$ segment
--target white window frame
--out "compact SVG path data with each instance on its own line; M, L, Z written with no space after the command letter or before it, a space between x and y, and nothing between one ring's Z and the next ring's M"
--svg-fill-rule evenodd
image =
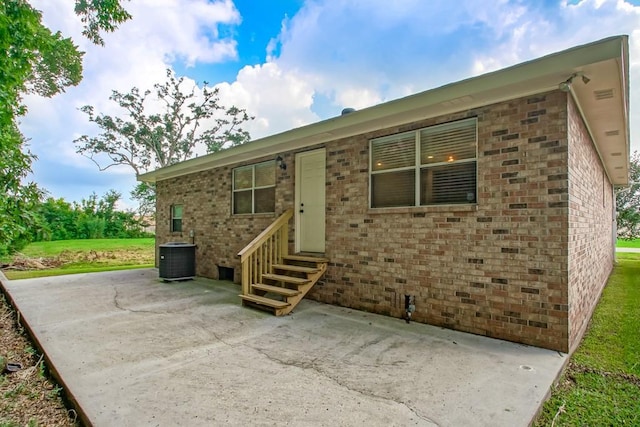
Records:
M474 117L422 128L412 131L404 132L383 137L371 139L369 142L369 209L389 209L410 207L439 206L449 204L472 204L477 203L478 191L477 192L478 172L477 164L478 156L478 135L477 118ZM470 163L475 162L476 187L473 201L464 202L436 203L421 204L421 171L427 169L456 164ZM423 130L434 130L454 124L460 124L473 121L475 124L475 157L471 158L444 162L425 164L421 164L421 146L420 135ZM386 173L407 171L413 169L415 182L414 197L414 204L389 207L385 206L381 207L377 207L373 206L373 176ZM400 140L414 133L415 143L415 156L414 165L378 171L374 171L373 144L381 140L387 140L390 142Z
M170 231L173 232L182 232L183 219L184 213L184 205L182 204L172 204L170 208ZM176 206L181 208L181 213L180 217L176 217L175 214L175 210ZM175 227L175 223L176 219L180 221L180 230L176 230Z
M268 161L237 167L232 170L232 196L231 207L232 215L249 215L256 214L255 193L256 190L271 188L276 188L276 182L275 176L276 172L276 163L274 159L270 161ZM264 165L269 163L273 164L274 174L274 184L265 186L256 186L255 178L256 176L255 170L257 166ZM251 190L251 212L237 213L235 211L235 197L237 192L245 192ZM240 170L249 169L250 167L252 171L252 181L250 189L246 188L236 190L235 185L235 177L236 171ZM275 212L275 190L274 192L273 210L269 212L258 212L258 214L266 214Z

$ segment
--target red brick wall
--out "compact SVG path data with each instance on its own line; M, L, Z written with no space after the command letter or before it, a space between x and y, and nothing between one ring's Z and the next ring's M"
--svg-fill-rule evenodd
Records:
M415 320L474 333L566 351L568 334L567 269L567 176L566 97L561 91L489 106L327 144L327 255L331 262L325 284L314 288L311 295L318 300L398 317L404 313L404 294L416 296ZM478 205L444 206L403 209L368 209L368 142L370 138L473 116L478 117Z
M414 320L478 334L564 351L569 349L569 191L567 121L567 95L557 91L497 104L327 143L327 180L326 255L331 262L324 280L313 289L309 297L320 301L398 317L403 314L404 294L416 296ZM478 205L458 205L392 209L368 209L369 139L467 117L478 117ZM157 243L175 240L188 241L188 230L194 229L197 248L197 274L217 279L217 265L233 267L238 281L240 270L236 253L278 215L231 216L231 167L158 182ZM288 167L286 172L278 171L276 214L294 206L294 153L283 153ZM174 203L184 203L183 234L169 234L169 206ZM586 307L593 292L577 291ZM577 251L572 251L572 264L581 257ZM589 239L586 229L581 241Z
M587 325L602 290L613 268L614 254L613 227L613 190L582 119L574 103L570 102L568 107L569 143L569 256L568 264L569 276L569 341L572 348L576 346Z
M218 279L218 266L234 268L235 281L240 281L241 274L237 253L277 217L294 204L292 167L283 172L277 168L276 197L276 214L243 215L231 216L232 169L238 165L231 167L225 167L158 182L157 186L156 227L156 248L161 244L172 241L191 242L189 233L192 229L195 234L193 241L197 244L196 255L196 275ZM184 205L182 232L170 232L170 207L174 204ZM285 156L285 162L292 162L291 156ZM254 163L271 159L261 158Z

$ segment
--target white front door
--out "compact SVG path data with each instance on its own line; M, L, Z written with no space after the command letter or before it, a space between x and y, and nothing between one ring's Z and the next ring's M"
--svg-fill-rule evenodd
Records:
M295 160L296 170L296 249L299 252L316 252L323 253L325 249L325 208L326 162L325 148L308 152L298 153Z

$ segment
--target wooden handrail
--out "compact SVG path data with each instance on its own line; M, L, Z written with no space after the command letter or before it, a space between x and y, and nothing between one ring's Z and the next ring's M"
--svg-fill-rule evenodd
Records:
M293 209L289 209L286 211L255 238L237 254L241 258L241 262L245 260L249 256L255 252L260 246L280 228L283 224L287 224L293 215Z
M288 223L293 215L293 208L286 211L263 231L238 253L241 262L242 272L242 292L244 296L250 293L250 287L252 283L261 283L262 274L270 272L271 265L281 263L284 256L288 255Z

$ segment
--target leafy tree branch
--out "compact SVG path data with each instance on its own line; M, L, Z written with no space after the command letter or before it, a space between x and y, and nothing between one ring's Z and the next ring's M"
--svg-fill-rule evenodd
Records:
M153 85L155 89L142 91L136 87L125 93L113 90L109 99L117 104L123 114L113 116L99 113L90 105L83 106L80 110L87 114L89 121L96 124L101 132L96 136L84 135L76 139L77 152L92 160L101 171L114 166L128 166L138 175L157 167L165 167L194 157L199 150L211 153L250 141L250 134L242 126L252 119L245 110L234 106L228 108L220 104L219 88L211 88L205 83L200 90L195 84L187 88L184 77L177 78L171 70L166 69L166 82ZM140 215L149 215L155 202L155 187L141 184L131 194L140 204Z
M131 16L121 5L119 0L76 0L75 11L85 25L83 32L84 36L97 45L104 45L104 41L101 36L101 31L108 32L113 32L118 26L131 18Z
M154 85L153 99L151 90L142 91L136 87L125 93L113 90L109 99L115 102L123 111L123 116L114 116L96 113L93 106L87 105L80 108L102 132L96 136L84 135L74 141L77 146L77 152L91 159L102 171L117 165L128 166L137 174L183 161L195 156L196 150L201 147L209 153L218 151L225 147L242 144L249 140L249 133L241 126L252 119L245 110L235 107L226 108L220 104L219 89L208 87L206 82L198 94L196 85L185 89L184 77L177 78L171 70L166 69L167 82ZM161 112L155 112L157 103L161 106Z
M35 222L34 205L44 193L33 183L23 183L35 158L26 150L26 140L18 129L17 119L27 111L21 97L26 93L35 93L48 98L64 91L66 87L77 85L82 77L82 54L70 38L66 38L59 32L54 33L42 24L42 15L25 0L2 0L0 4L0 147L2 154L0 158L0 254L14 250L24 243L27 230ZM85 33L92 41L103 44L99 34L103 31L112 31L131 16L122 8L120 0L76 0L76 11L86 25Z

